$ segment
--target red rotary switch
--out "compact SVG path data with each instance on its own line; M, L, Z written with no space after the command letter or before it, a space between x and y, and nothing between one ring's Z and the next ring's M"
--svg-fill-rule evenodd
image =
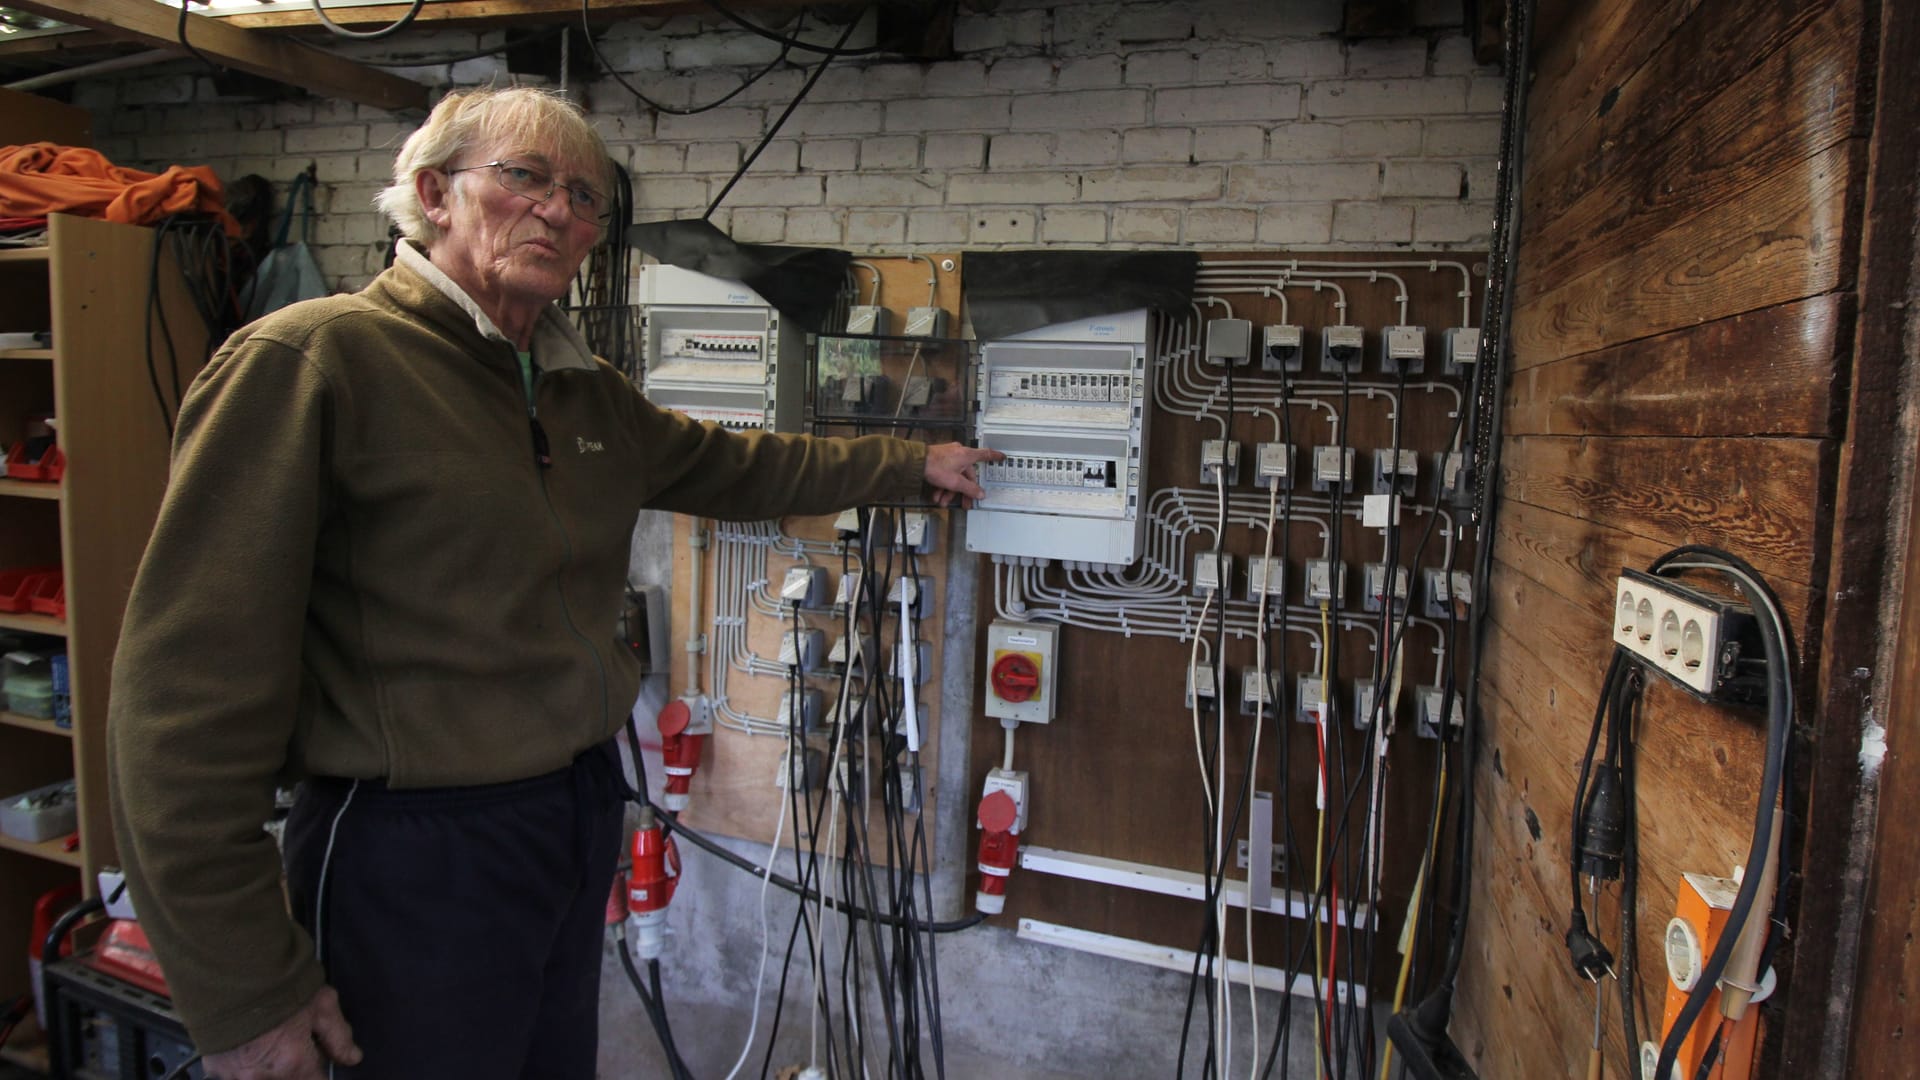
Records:
M996 695L1003 700L1015 703L1027 702L1039 692L1039 669L1032 657L1022 653L1007 653L995 661L990 673L990 681Z

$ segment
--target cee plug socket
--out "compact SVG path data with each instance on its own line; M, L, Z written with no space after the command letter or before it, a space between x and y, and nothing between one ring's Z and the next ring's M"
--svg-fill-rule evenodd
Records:
M1284 491L1292 489L1294 482L1294 471L1295 447L1291 444L1276 442L1260 442L1256 448L1256 472L1254 480L1255 486L1264 489L1271 489L1276 482Z
M1384 327L1381 332L1380 369L1383 373L1393 375L1403 374L1416 375L1424 372L1426 348L1426 328L1419 326L1397 325Z
M1334 374L1360 374L1363 369L1364 335L1361 327L1349 325L1333 325L1323 328L1321 338L1320 372Z
M1304 347L1304 330L1300 325L1276 324L1263 327L1261 365L1263 371L1297 373L1303 371Z
M1200 478L1202 485L1215 488L1219 482L1217 478L1223 465L1225 469L1225 482L1228 487L1239 483L1240 442L1211 439L1203 441L1200 468Z

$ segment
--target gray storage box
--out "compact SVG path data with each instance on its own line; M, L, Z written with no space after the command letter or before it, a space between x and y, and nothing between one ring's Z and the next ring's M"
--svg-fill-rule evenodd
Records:
M37 843L73 832L77 827L77 801L74 781L70 779L12 796L0 802L0 833L16 840Z

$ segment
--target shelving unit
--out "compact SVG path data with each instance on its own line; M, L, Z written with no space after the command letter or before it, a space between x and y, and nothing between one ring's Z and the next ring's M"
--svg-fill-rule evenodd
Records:
M98 868L115 863L107 781L106 728L111 664L127 597L166 485L169 446L166 427L147 369L148 272L155 242L152 230L55 214L44 249L0 249L0 331L52 330L52 348L0 351L0 442L12 444L30 414L53 411L68 469L59 484L0 478L0 567L59 564L65 574L67 615L0 614L0 627L64 638L69 662L72 726L0 711L0 797L73 776L79 796L78 848L68 851L66 836L32 844L0 837L0 999L27 991L26 948L37 898L76 879L92 895ZM200 356L199 321L171 260L162 257L160 301L182 362L181 385L194 377L186 358Z

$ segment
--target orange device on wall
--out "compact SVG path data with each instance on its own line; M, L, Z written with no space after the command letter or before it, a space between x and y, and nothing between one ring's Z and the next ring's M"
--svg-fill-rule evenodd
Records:
M1661 1030L1663 1039L1673 1027L1707 961L1719 943L1740 885L1732 879L1689 873L1682 876L1674 918L1668 924L1663 940L1669 978ZM1759 1010L1748 1007L1739 1020L1729 1021L1721 1014L1721 992L1717 986L1711 993L1675 1057L1674 1076L1692 1080L1716 1033L1724 1028L1718 1057L1708 1076L1713 1080L1752 1080L1759 1029ZM1652 1073L1660 1047L1650 1042L1642 1046L1642 1075Z

